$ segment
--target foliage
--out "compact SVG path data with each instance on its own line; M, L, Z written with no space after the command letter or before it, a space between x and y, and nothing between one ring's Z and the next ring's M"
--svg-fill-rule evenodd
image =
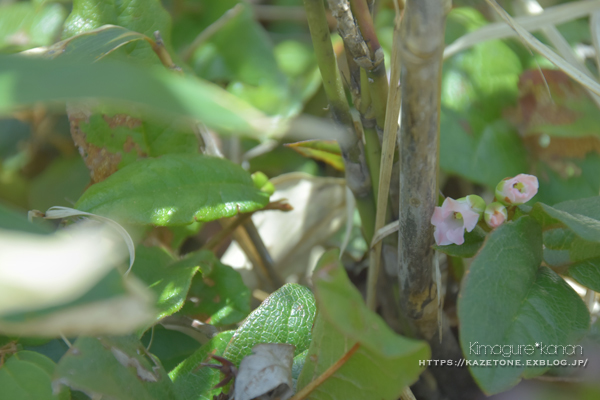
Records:
M600 99L544 58L532 55L517 36L511 39L489 9L474 1L455 0L437 50L415 58L425 67L431 54L439 56L436 99L430 98L415 111L405 81L411 60L397 55L424 50L407 43L421 21L410 20L416 0L267 0L19 0L0 3L0 399L219 400L241 390L234 379L257 345L285 344L294 360L284 373L293 384L293 399L327 399L416 398L477 399L504 392L506 397L555 398L596 399L600 390L597 380L586 378L599 342L600 242ZM597 75L590 44L598 51L596 3L558 0L536 36L593 76ZM393 146L401 99L401 132L425 115L439 131L426 154L406 142ZM426 194L440 207L426 206L398 166L412 159L420 176L438 180ZM415 254L405 235L413 226L427 229L424 253L412 258L423 263L402 271L400 254ZM73 207L82 217L51 221L54 207ZM247 379L260 390L275 363ZM403 195L417 218L393 230L408 213L399 206ZM442 48L476 41L442 60ZM286 391L270 387L261 398L276 398ZM516 1L511 15L525 14L519 6L537 2ZM395 27L396 6L405 6L403 20ZM524 25L538 23L539 17L519 19ZM423 11L435 1L418 0Z

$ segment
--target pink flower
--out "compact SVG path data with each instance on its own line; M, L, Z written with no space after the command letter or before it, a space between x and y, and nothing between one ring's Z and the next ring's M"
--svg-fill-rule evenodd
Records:
M469 232L473 230L481 215L472 210L470 204L465 198L457 200L450 198L446 198L441 207L436 207L432 216L431 222L435 227L434 237L437 245L442 245L455 244L459 245L464 243L464 233L465 229Z
M539 187L538 179L534 175L520 174L513 178L506 178L497 185L495 194L498 201L507 206L512 205L517 205L522 204L528 201L536 195Z
M493 202L488 205L485 210L484 214L484 218L487 225L491 228L495 228L501 225L507 220L508 216L507 210L505 206L497 202Z

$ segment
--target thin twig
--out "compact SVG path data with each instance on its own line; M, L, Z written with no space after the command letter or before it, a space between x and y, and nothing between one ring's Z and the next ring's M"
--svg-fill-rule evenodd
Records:
M201 32L198 35L190 45L190 46L183 51L182 58L185 62L189 62L191 57L197 49L216 33L232 19L239 15L243 11L244 6L241 2L226 12L219 18Z
M305 399L309 395L319 386L324 382L348 361L353 354L360 348L360 344L357 341L354 346L332 365L326 370L318 377L293 396L290 400L300 400Z
M251 218L243 223L243 228L247 233L255 248L268 277L276 289L284 285L285 283L276 270L274 262L259 233Z
M222 229L213 236L202 246L200 250L209 250L213 251L229 236L240 226L244 223L251 217L252 213L244 213L233 218L233 220Z
M155 40L154 42L148 38L146 39L151 45L153 50L157 55L161 61L164 66L180 74L183 73L182 69L174 63L170 55L165 46L161 35L158 30L154 32Z

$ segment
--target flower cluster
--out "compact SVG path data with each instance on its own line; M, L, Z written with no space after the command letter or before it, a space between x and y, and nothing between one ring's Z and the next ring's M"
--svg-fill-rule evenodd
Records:
M508 212L507 207L515 206L529 201L538 192L538 179L533 175L520 174L513 178L506 178L497 185L495 193L496 201L486 205L482 197L471 195L457 200L446 198L441 207L436 207L430 221L435 227L434 237L437 245L464 244L464 231L471 232L482 218L488 227L495 228L504 223L508 218Z

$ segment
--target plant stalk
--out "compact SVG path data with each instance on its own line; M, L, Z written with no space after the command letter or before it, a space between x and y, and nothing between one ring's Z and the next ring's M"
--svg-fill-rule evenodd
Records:
M438 289L435 284L434 273L433 227L430 220L437 202L437 178L439 165L439 133L442 59L443 55L445 20L451 6L450 0L406 0L399 47L402 62L401 75L402 102L400 135L398 144L400 152L400 196L399 213L398 272L402 305L407 315L414 323L422 337L431 340L437 332L437 303Z
M366 160L365 150L362 140L356 132L342 83L332 45L323 2L319 0L304 0L305 8L317 61L322 77L324 87L329 103L331 112L335 121L348 130L348 134L338 140L344 160L346 175L346 183L354 195L361 218L365 238L369 244L374 233L375 204L370 175Z

